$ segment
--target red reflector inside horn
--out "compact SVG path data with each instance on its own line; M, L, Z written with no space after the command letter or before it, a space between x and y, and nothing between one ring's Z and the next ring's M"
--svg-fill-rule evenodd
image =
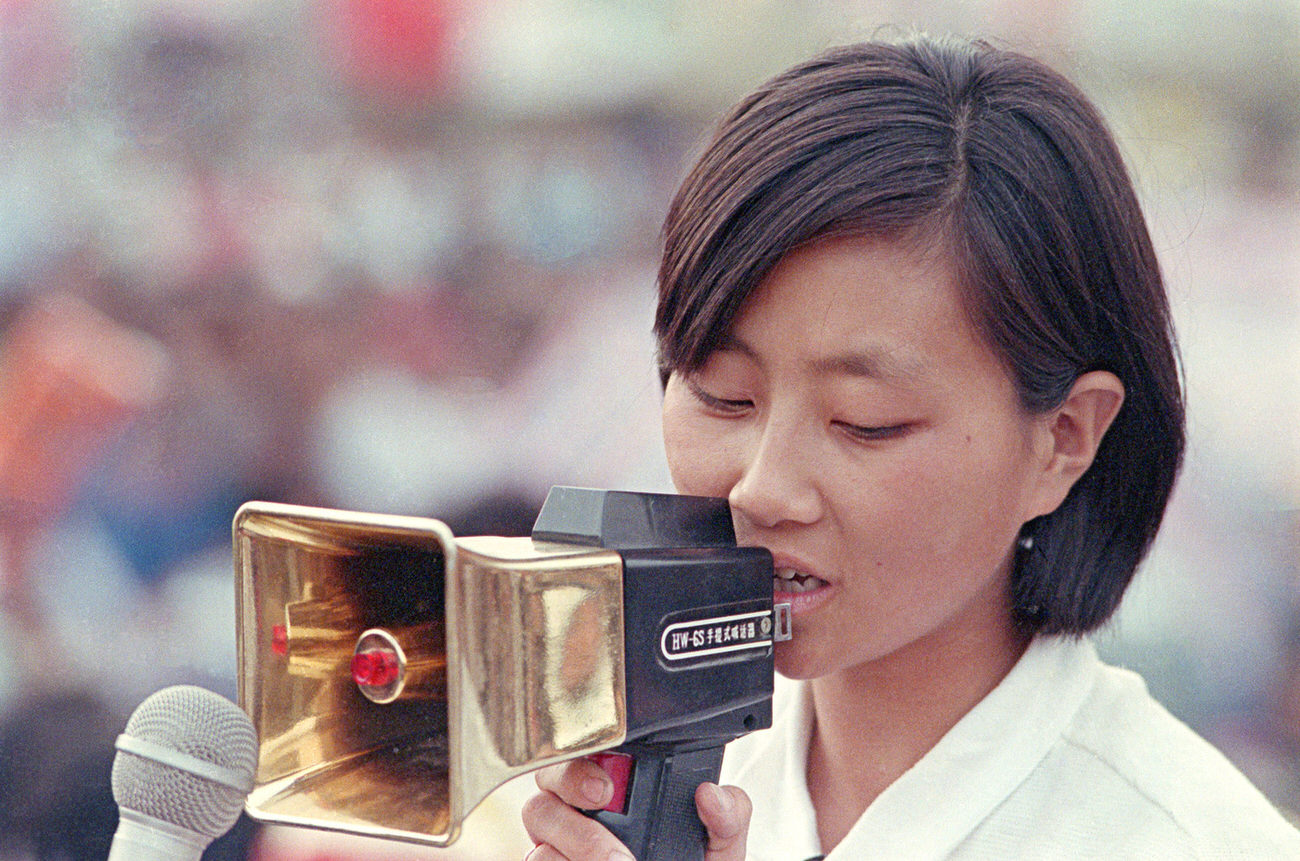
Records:
M361 686L383 687L394 683L398 679L399 667L397 655L391 650L380 649L358 653L354 655L351 662L351 671L354 682Z

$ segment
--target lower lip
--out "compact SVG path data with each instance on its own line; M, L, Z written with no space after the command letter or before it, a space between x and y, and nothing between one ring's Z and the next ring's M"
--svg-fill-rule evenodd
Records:
M784 592L776 590L773 597L774 604L786 603L790 605L792 615L810 611L825 601L830 595L833 590L832 584L826 584L813 590L797 592Z

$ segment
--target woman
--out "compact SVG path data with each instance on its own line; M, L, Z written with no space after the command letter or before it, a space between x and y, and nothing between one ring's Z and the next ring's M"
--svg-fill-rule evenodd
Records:
M793 603L794 639L776 648L780 685L773 727L729 746L720 787L702 785L696 798L714 859L1013 857L1300 857L1300 838L1223 758L1152 701L1137 677L1103 665L1083 636L1109 619L1156 531L1182 458L1183 408L1168 308L1154 251L1119 153L1094 107L1070 83L1032 59L977 43L920 38L836 49L778 76L740 104L724 122L679 192L667 216L657 327L665 385L663 424L669 464L680 492L729 497L739 542L772 549L777 600ZM613 837L572 808L601 806L611 788L598 767L579 761L542 771L523 821L538 845L529 859L625 857Z

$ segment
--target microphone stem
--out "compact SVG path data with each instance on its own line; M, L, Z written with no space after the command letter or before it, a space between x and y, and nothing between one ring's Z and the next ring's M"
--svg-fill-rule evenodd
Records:
M203 850L212 839L195 832L127 808L119 808L119 823L107 861L199 861Z

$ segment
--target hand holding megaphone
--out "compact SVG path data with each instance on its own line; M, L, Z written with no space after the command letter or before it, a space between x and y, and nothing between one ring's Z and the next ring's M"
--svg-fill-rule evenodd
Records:
M577 760L547 767L537 772L536 781L541 793L528 801L523 808L523 822L530 837L538 845L526 861L586 861L603 861L627 850L612 834L578 811L603 807L617 790L599 766L589 760ZM738 787L701 783L694 794L695 808L706 831L704 861L744 861L752 806L748 796Z

